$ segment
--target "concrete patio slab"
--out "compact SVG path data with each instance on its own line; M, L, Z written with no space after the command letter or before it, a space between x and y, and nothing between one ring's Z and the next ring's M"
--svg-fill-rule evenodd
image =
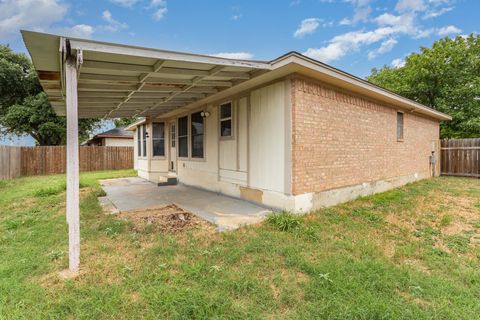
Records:
M265 208L240 199L237 199L212 192L180 184L171 186L158 186L153 183L138 177L128 177L130 178L109 179L100 181L109 201L121 212L138 209L167 206L167 205L174 204L216 225L219 231L235 229L243 225L257 223L263 220L267 214L272 211Z

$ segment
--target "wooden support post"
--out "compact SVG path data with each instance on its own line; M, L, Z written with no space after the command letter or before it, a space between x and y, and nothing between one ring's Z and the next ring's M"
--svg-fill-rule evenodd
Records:
M67 186L66 209L69 240L69 270L73 275L79 272L80 253L80 236L79 193L79 156L78 133L78 114L77 81L77 61L75 57L69 56L65 64L66 105L67 125Z

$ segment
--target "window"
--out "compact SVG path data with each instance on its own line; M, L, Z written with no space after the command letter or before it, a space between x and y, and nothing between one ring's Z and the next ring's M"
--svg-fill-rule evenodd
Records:
M231 102L223 104L220 107L220 136L223 137L230 137L233 135L232 128L232 106Z
M401 112L397 112L397 140L403 140L404 136L404 114Z
M137 153L138 157L141 157L142 153L141 152L141 144L142 146L141 141L142 141L141 138L141 126L138 126L137 129Z
M171 147L174 148L175 148L176 144L176 128L175 124L172 124L171 127L171 132L170 130L171 136L170 134L171 140Z
M142 127L142 134L143 132L142 139L142 148L143 154L142 152L143 157L146 157L147 149L146 147L147 143L147 134L148 136L146 129L146 124L143 124Z
M201 114L201 112L191 113L191 152L192 158L203 158L204 148L204 119Z
M164 123L153 123L152 125L153 133L152 138L153 152L153 156L165 156L165 144L164 127L165 127Z
M181 157L188 157L188 116L186 116L178 119L178 156Z

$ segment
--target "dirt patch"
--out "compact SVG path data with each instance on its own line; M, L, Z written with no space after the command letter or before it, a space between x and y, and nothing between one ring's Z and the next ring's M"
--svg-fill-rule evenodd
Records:
M176 233L191 229L202 228L210 229L214 227L209 223L189 212L188 212L177 206L172 204L164 207L156 208L139 209L135 210L127 211L120 213L118 217L126 220L132 223L133 231L141 232L147 229L151 231L158 231L170 233Z

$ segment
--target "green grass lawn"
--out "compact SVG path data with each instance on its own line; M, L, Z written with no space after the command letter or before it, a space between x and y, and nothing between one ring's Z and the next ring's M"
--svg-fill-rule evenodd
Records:
M58 273L68 266L65 212L65 184L63 175L24 178L0 182L0 319L60 319L209 318L383 319L480 319L480 179L438 178L408 185L402 188L303 216L275 215L262 224L220 234L197 228L174 234L134 230L128 222L103 214L96 197L102 194L97 179L133 175L132 171L85 173L81 175L81 235L82 239L81 276L72 280L62 280Z

